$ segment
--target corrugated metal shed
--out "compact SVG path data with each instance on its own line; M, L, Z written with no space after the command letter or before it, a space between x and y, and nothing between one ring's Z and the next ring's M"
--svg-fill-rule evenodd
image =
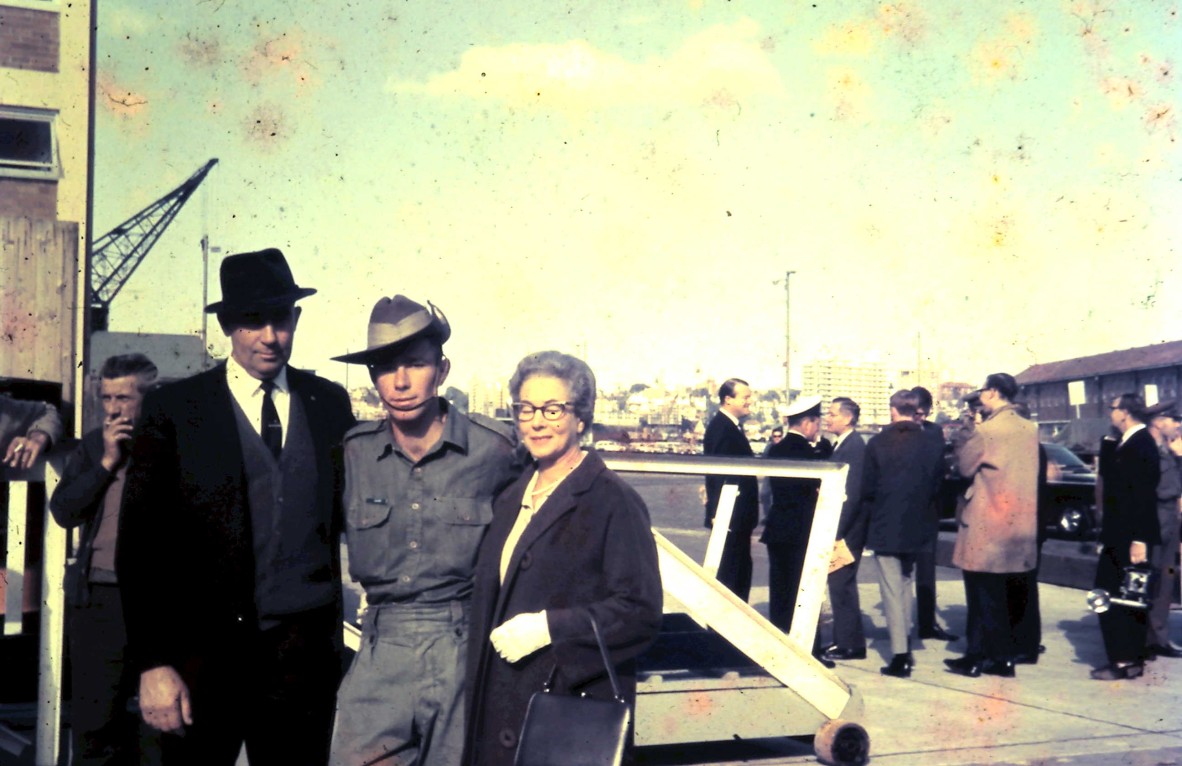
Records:
M1017 375L1016 380L1021 385L1074 380L1135 370L1145 370L1182 365L1182 340L1110 352L1101 354L1031 366Z

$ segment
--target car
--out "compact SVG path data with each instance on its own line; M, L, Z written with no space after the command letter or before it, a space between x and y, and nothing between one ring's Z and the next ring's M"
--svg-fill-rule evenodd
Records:
M1086 541L1098 538L1099 527L1095 504L1096 473L1091 468L1065 446L1043 441L1041 445L1047 457L1047 479L1039 510L1040 521L1044 534L1048 537ZM941 521L955 519L957 504L970 482L959 474L952 445L946 443L945 452L946 469L939 496Z

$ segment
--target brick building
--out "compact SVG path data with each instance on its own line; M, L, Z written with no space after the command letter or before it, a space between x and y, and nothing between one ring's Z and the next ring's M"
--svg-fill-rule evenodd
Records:
M76 405L76 361L82 349L84 292L89 230L90 151L92 128L92 0L0 0L0 376L59 383L68 407Z
M1027 403L1044 439L1054 439L1067 444L1094 448L1108 427L1108 404L1122 393L1139 393L1150 403L1178 398L1182 390L1182 340L1110 352L1090 356L1035 365L1018 374L1016 379L1020 386L1020 397Z

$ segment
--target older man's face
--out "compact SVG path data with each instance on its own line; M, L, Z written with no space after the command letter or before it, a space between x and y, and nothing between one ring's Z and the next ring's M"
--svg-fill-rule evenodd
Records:
M294 336L300 313L299 307L290 306L265 311L245 312L229 317L225 321L225 331L231 342L233 358L253 377L259 380L267 380L275 377L289 361L292 352Z

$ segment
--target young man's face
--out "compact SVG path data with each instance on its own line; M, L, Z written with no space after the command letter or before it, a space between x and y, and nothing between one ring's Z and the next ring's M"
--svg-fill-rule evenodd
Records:
M437 343L431 338L420 338L391 360L370 367L370 374L388 417L397 423L415 421L425 414L438 396L438 390L445 380L449 371L449 361L441 356Z
M238 314L224 319L224 329L231 342L231 355L251 376L259 380L267 380L275 377L289 361L293 349L294 335L301 310L293 305L276 309Z

